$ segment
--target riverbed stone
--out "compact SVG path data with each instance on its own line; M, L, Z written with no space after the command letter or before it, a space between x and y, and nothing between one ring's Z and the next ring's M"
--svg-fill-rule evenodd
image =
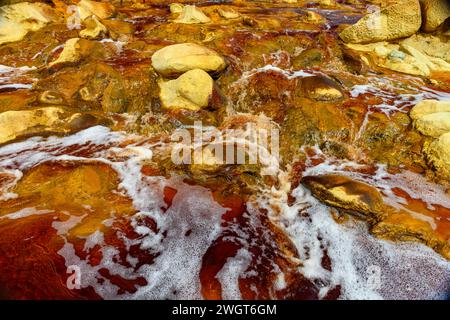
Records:
M180 76L179 78L165 82L160 82L160 98L164 107L171 109L187 109L196 111L208 106L210 98L213 92L213 88L214 82L210 75L201 69L195 69L187 72Z
M422 20L420 6L418 0L412 0L407 2L403 1L386 7L377 12L369 14L364 17L355 24L344 29L340 34L341 39L345 42L352 43L367 43L391 40L407 37L413 35L420 29Z
M207 72L216 73L222 71L226 66L225 60L215 51L204 46L192 43L184 43L168 46L163 48L154 53L152 57L152 65L155 70L162 75L167 77L179 75L187 71L195 69L201 69Z

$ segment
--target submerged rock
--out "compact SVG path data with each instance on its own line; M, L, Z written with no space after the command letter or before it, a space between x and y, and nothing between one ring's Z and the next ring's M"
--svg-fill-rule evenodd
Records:
M311 23L323 23L325 20L325 18L317 12L307 10L309 11L306 12L307 16L307 21Z
M58 16L55 10L48 5L43 3L34 3L24 2L0 7L0 44L22 40L29 31L36 31L44 27L49 23L58 19Z
M408 212L396 212L389 215L381 221L373 225L369 231L378 237L396 241L418 241L423 243L432 248L437 252L441 254L448 259L450 258L450 247L442 236L438 235L428 221L423 220L412 217Z
M436 30L450 15L450 3L444 0L420 0L421 4L423 22L422 26L422 30L426 32L432 32Z
M364 17L355 24L344 29L340 34L341 39L348 43L366 43L391 40L407 37L416 33L420 28L422 20L420 6L418 0L413 0L407 2L403 1L389 6L383 9L379 12L369 14Z
M324 58L324 54L322 50L317 48L310 48L312 49L307 49L301 52L297 57L293 59L293 66L296 68L302 68L313 67L319 65L323 62Z
M210 98L213 92L213 88L214 82L210 75L201 69L195 69L187 72L180 76L179 78L165 82L160 82L160 98L164 107L174 109L187 109L196 111L204 107L208 106Z
M226 66L225 60L216 52L206 47L191 43L185 43L168 46L163 48L154 53L152 57L152 66L157 72L164 76L171 76L178 75L187 71L195 69L201 69L205 71L214 73L222 71Z
M62 96L57 92L49 90L45 90L47 91L42 92L39 97L39 102L46 104L58 105L62 105L64 102L64 100Z
M327 204L333 206L347 210L350 210L362 214L368 218L382 214L383 204L382 196L377 189L366 184L344 176L334 175L323 175L321 176L307 176L302 179L302 183L309 188L315 197Z
M321 75L317 76L306 77L301 80L301 90L304 96L313 100L320 101L337 101L343 99L343 94L341 89L337 83L331 79L324 76Z
M110 81L104 90L101 102L102 108L104 112L122 113L126 110L127 100L127 95L124 87L122 83L121 79L111 79Z

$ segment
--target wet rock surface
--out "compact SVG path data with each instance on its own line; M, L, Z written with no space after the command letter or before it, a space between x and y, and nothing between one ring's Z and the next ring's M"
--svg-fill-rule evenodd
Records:
M164 107L168 108L183 109L198 110L201 108L208 106L211 97L213 92L213 80L209 74L200 69L194 69L185 73L175 80L171 80L160 84L161 93L160 94L161 101Z
M448 15L439 1L231 1L224 3L205 1L53 1L44 3L9 1L0 11L0 83L0 270L0 293L7 298L110 299L368 299L372 298L441 299L449 291L450 187L450 89ZM85 276L79 289L69 289L67 267L77 265ZM379 289L368 285L366 271L375 265L381 269L384 279ZM220 162L211 140L219 133L229 162ZM174 162L174 154L192 155L190 163ZM256 141L245 133L249 127L263 134ZM252 146L259 146L255 163Z
M408 37L414 34L419 30L422 21L420 5L418 0L408 0L404 1L399 1L382 9L378 12L367 15L355 24L345 29L340 35L343 41L353 43L364 43L391 40Z
M156 71L165 76L177 75L178 74L195 69L200 69L207 72L218 72L223 70L226 65L224 59L214 51L206 47L191 43L187 43L183 44L179 44L165 47L156 52L152 56L152 65Z

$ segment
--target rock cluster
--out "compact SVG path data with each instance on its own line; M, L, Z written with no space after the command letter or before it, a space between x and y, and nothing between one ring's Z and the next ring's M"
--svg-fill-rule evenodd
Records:
M163 48L154 53L152 57L152 65L155 70L165 78L169 78L175 76L180 76L176 79L167 81L160 79L160 97L164 107L168 108L198 110L201 108L208 106L209 100L213 92L213 80L209 73L216 74L223 70L227 66L224 58L209 48L192 43L185 43L168 46Z
M344 29L340 34L341 39L346 42L347 46L358 51L374 53L373 59L378 66L400 72L415 75L428 76L433 72L450 72L449 44L444 35L427 35L415 34L421 29L427 32L437 32L440 27L450 15L449 7L445 1L413 0L402 0L402 1L389 5L379 11L367 15L355 24Z

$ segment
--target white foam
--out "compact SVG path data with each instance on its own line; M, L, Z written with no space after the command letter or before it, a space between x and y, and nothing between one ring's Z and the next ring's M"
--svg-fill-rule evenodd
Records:
M3 168L0 169L0 174L5 174L10 176L14 178L12 179L11 179L5 183L0 187L0 201L3 201L11 199L17 198L17 194L10 191L22 177L23 175L21 171L16 169L10 170Z
M143 266L142 271L150 281L149 285L140 289L132 298L159 299L167 298L186 299L200 299L199 274L203 255L221 230L220 224L222 215L226 210L219 205L213 200L209 190L199 187L181 185L178 189L171 206L164 216L155 212L150 213L151 217L157 215L158 227L162 228L161 233L166 231L167 235L154 250L158 250L160 254L156 259L154 264ZM155 235L151 234L147 237L151 238Z
M101 43L108 43L112 44L116 47L117 51L117 54L121 53L123 50L123 46L127 44L127 42L121 41L117 41L110 38L106 38L99 41Z
M17 83L13 84L8 84L0 85L0 89L30 89L32 88L32 84L24 84Z
M35 208L25 208L16 212L0 216L0 220L3 219L19 219L35 215L44 215L46 214L54 212L50 210L39 210Z
M427 99L432 99L444 101L450 101L450 93L439 91L420 85L416 87L412 86L402 87L396 85L394 81L390 79L369 78L369 84L359 85L355 85L350 89L349 93L352 98L357 98L364 95L375 96L381 99L383 101L378 104L367 104L367 109L363 121L355 138L356 141L360 138L367 127L370 115L376 112L382 112L389 118L394 114L398 112L403 113L407 113L409 109L421 101Z
M18 67L13 67L2 65L0 65L0 72L1 74L10 73L22 73L35 70L37 68L35 67L30 67L26 66Z
M28 89L32 88L32 84L27 83L15 82L20 81L19 78L22 79L27 73L31 71L36 70L36 67L30 67L26 66L18 67L13 67L2 65L0 65L0 89ZM37 79L27 79L30 81L34 81Z
M292 71L283 69L276 66L270 65L266 65L264 66L259 68L253 69L244 73L242 77L247 78L253 76L258 73L264 73L270 71L276 72L281 74L287 78L289 79L293 79L301 77L310 77L315 75L313 73L302 71L304 70Z
M221 284L222 288L222 298L226 300L238 300L242 299L239 287L239 277L243 275L246 270L249 266L252 260L252 257L248 250L244 248L240 248L234 257L229 257L220 272L216 276Z

